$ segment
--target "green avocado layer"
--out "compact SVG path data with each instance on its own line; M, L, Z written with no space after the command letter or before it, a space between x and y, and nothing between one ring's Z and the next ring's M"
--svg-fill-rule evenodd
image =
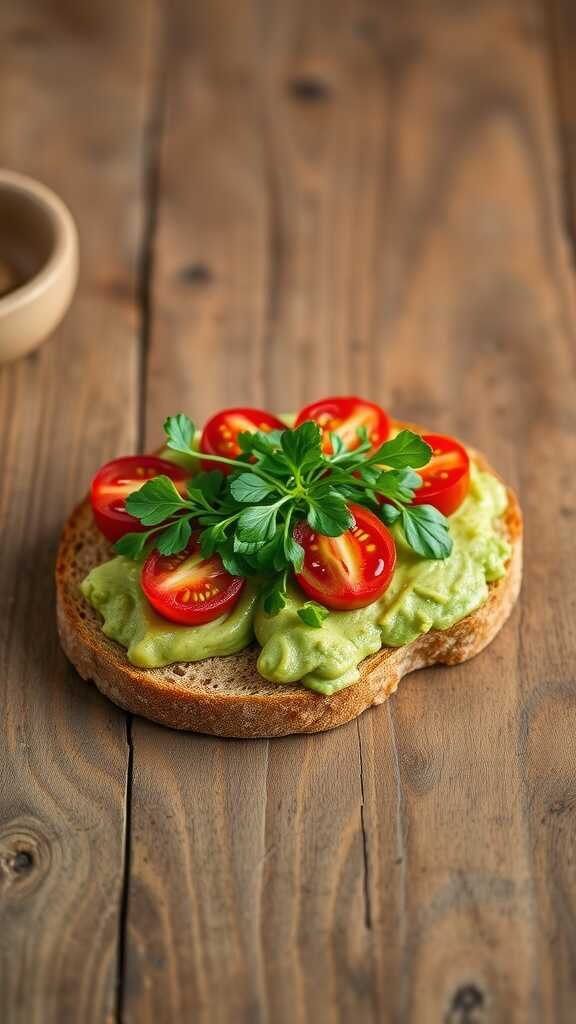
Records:
M262 677L279 684L300 681L305 687L329 695L357 680L359 662L385 645L400 646L433 629L446 629L480 606L488 596L488 583L503 576L511 547L498 530L498 521L507 507L506 489L495 477L472 466L470 491L464 503L449 520L454 549L448 559L437 561L421 559L406 545L399 527L392 527L397 547L397 564L390 587L379 601L356 611L330 613L319 630L305 625L297 615L297 609L307 599L296 586L292 588L286 608L276 616L269 616L259 606L255 584L249 580L237 605L229 614L203 626L189 627L172 624L155 614L144 597L139 584L140 565L120 556L92 570L81 585L83 595L103 615L103 633L126 648L129 661L142 668L156 668L180 661L195 661L215 655L226 655L240 651L256 638L262 648L257 665Z
M200 626L186 627L170 622L156 614L144 596L139 581L141 565L122 556L118 556L91 571L80 586L87 601L102 614L104 621L102 627L104 634L126 648L129 661L138 667L155 668L178 662L191 662L218 655L234 654L248 646L253 638L253 622L257 600L257 591L253 582L247 583L238 602L229 614Z

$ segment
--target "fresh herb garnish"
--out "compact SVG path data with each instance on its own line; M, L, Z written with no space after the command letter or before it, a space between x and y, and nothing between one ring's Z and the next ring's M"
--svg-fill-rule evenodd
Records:
M417 554L429 559L441 559L446 557L445 548L446 540L445 536L446 528L439 516L438 510L429 504L402 508L402 525L407 542Z
M298 609L297 613L301 620L307 625L313 628L321 628L324 621L330 612L324 606L312 601L307 601L302 607Z
M198 452L193 448L194 424L183 413L166 419L167 446L180 454L214 464L214 471L198 473L188 484L186 496L181 495L167 476L156 477L128 496L125 509L150 530L125 535L116 545L117 552L136 559L152 546L164 554L176 554L187 546L192 530L200 529L201 551L205 558L217 551L226 569L234 575L263 577L263 605L268 614L275 614L285 606L288 574L302 569L304 551L293 535L295 524L305 519L315 532L336 538L355 524L348 504L357 503L372 509L387 524L400 521L408 545L423 558L441 559L449 556L452 545L446 518L432 506L410 504L422 480L415 470L429 463L432 448L418 435L406 429L373 452L365 431L358 430L359 445L348 450L337 435L332 436L332 454L323 453L321 429L310 420L293 429L239 434L238 442L243 454L238 460ZM304 622L319 629L324 618L322 606L309 601L298 613ZM220 463L232 468L227 476L217 469Z

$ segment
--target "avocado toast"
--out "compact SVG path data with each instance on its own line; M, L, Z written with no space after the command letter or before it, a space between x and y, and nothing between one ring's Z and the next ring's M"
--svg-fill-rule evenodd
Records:
M240 598L216 622L241 620L239 608L248 607L260 646L250 642L252 633L241 638L241 651L193 660L171 660L172 650L165 637L211 636L209 622L187 628L180 622L161 629L155 612L150 612L153 628L145 631L145 645L134 645L134 597L130 589L114 594L114 609L129 607L130 615L110 616L109 583L97 587L83 583L94 568L114 557L112 545L97 528L89 499L84 501L69 518L62 537L57 564L58 618L62 646L82 677L93 681L106 696L126 709L172 727L224 736L253 737L322 731L343 724L393 693L404 674L433 663L455 664L476 655L494 637L510 613L521 585L522 527L520 510L513 491L505 491L483 457L468 449L470 468L467 496L459 495L460 513L454 509L445 519L452 527L454 550L426 558L407 549L404 537L412 523L390 525L398 555L380 595L363 597L364 604L338 604L342 595L326 592L327 609L317 602L317 579L290 581L268 612L261 609L270 585L259 576L248 580ZM474 500L486 504L486 493L492 489L497 494L489 558L482 547L482 588L478 578L479 520L472 515ZM446 588L442 585L464 544L466 566L472 566L475 576L457 574ZM454 498L456 476L443 472L448 481L438 501L439 506ZM326 662L304 676L304 686L294 674L301 664L310 671L311 651L317 664L320 650ZM398 422L390 422L389 437L411 430L419 435L425 432ZM366 503L388 521L391 514L367 497ZM300 588L311 584L314 601L308 601ZM357 524L351 530L370 540ZM383 477L380 485L385 496L389 487ZM110 628L103 634L101 612ZM472 581L478 590L465 598ZM446 459L438 448L434 456Z

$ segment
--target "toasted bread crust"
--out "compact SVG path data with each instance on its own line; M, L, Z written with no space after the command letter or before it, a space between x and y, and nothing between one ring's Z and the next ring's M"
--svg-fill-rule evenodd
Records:
M58 630L64 651L83 679L92 681L105 696L126 710L173 728L228 737L256 738L325 731L348 722L372 705L381 703L396 690L401 678L414 670L434 663L455 664L475 656L493 639L510 614L520 589L522 570L522 517L516 495L509 489L509 504L502 523L513 548L505 577L489 585L489 596L480 608L445 631L432 631L399 648L386 647L360 664L360 681L330 696L320 695L296 684L286 685L267 683L256 671L258 649L254 646L238 654L152 670L141 670L130 664L122 647L102 634L99 615L86 603L77 585L90 568L114 554L109 544L100 536L94 524L89 499L85 499L70 516L63 530L56 566ZM470 452L480 467L493 472L480 454Z

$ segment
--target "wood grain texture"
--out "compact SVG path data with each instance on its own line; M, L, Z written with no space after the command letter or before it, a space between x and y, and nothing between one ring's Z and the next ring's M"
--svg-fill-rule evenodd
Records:
M229 4L221 1L207 7L175 4L168 19L165 123L160 154L158 228L156 233L147 400L147 440L155 445L163 416L180 407L201 418L220 405L242 402L289 409L328 385L343 387L344 374L330 382L329 365L320 384L310 375L323 365L315 356L321 316L324 346L333 316L332 280L321 262L330 256L334 194L345 188L349 165L335 159L342 124L352 129L362 87L357 83L354 103L338 116L328 93L308 99L303 70L293 57L305 44L313 57L330 4L311 12L303 5ZM353 725L310 743L283 739L271 745L176 737L135 719L133 733L134 754L132 856L128 912L125 1020L139 1022L188 1018L208 1022L284 1020L303 1021L337 1006L351 1020L371 1014L372 992L369 981L358 733ZM323 42L334 72L351 80L362 56L341 12ZM300 142L284 132L305 132L303 147L312 147L310 181L300 175ZM330 149L316 153L314 141L329 130Z
M4 1024L68 1024L113 1021L116 1001L127 757L125 716L80 682L59 649L55 632L53 568L59 532L69 506L83 494L96 464L135 445L138 351L135 285L141 215L140 156L146 88L147 6L139 3L37 3L20 0L2 4L0 80L0 162L43 179L64 197L80 225L82 271L78 294L66 322L36 355L0 370L1 553L0 620L2 734L0 757L0 1017Z
M569 1024L574 1014L576 724L574 546L574 282L565 219L573 208L573 12L564 0L405 1L379 0L213 0L211 4L5 0L2 15L0 161L45 179L64 195L80 223L84 267L78 299L64 326L38 354L0 372L1 549L0 636L4 744L0 752L0 1019L11 1024L149 1024L289 1024L355 1021L364 1024ZM176 734L135 718L126 744L125 717L77 679L56 647L51 574L59 527L99 461L139 445L156 446L163 416L182 407L200 419L219 405L246 401L288 410L324 392L365 392L400 416L458 434L484 452L520 494L526 515L526 578L519 612L489 650L468 666L419 672L385 705L333 733L271 741L226 741ZM132 815L124 820L127 781Z
M134 722L133 848L127 957L126 1018L271 1021L347 1020L436 1022L569 1020L574 987L570 980L573 882L569 822L576 753L569 739L572 696L571 499L565 496L573 463L573 301L568 255L562 234L558 146L545 13L536 2L440 3L269 3L264 9L247 1L198 9L176 3L168 19L166 118L161 150L147 414L149 444L157 443L160 419L178 406L201 418L221 403L263 403L291 409L321 392L358 390L390 406L396 414L457 433L492 455L503 474L520 488L528 513L529 567L522 612L488 652L470 667L419 673L389 705L328 736L243 745L172 736ZM551 804L562 811L549 813L541 782L550 771ZM561 747L556 749L555 711L563 715ZM547 503L541 502L541 466L547 465Z
M562 176L566 228L572 249L576 246L576 110L574 99L576 92L576 7L568 0L543 0L548 17L551 52L551 74L552 84L555 94L559 137L562 151L560 165L560 172Z
M384 357L388 373L401 382L397 400L414 415L459 433L493 454L507 479L518 484L527 519L527 573L515 634L508 628L473 666L417 676L389 707L397 754L398 860L393 876L378 851L393 790L391 777L368 770L374 786L365 813L374 869L370 882L375 910L375 950L381 951L390 934L390 888L398 889L396 913L401 942L394 967L383 954L374 976L388 981L379 998L394 1020L569 1021L575 992L567 973L573 960L571 914L555 880L569 893L574 883L569 842L557 843L555 818L541 811L543 779L554 792L576 769L574 743L556 743L571 714L573 622L572 614L574 415L574 307L568 254L563 236L555 125L546 48L546 20L537 5L482 4L456 13L446 4L444 16L408 4L408 29L421 57L412 71L393 85L398 130L390 139L388 253L396 268L393 291L383 290L381 329L388 339ZM362 740L377 756L391 736L382 719L372 714L359 721ZM549 705L556 685L563 696L552 705L563 721L555 726ZM547 465L546 502L542 501L541 466ZM533 741L535 715L540 725L538 745ZM394 989L391 972L403 981Z

